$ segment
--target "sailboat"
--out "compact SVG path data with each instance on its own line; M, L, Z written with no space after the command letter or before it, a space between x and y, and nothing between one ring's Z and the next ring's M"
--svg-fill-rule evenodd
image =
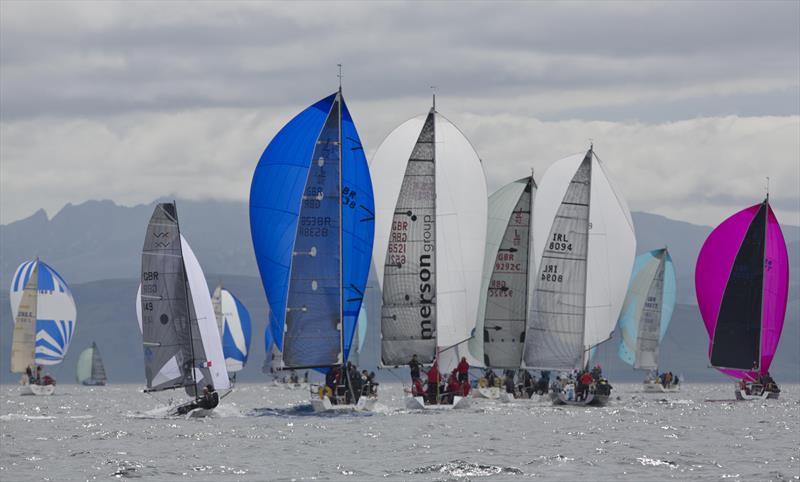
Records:
M516 371L521 367L529 300L531 217L537 186L532 175L505 185L488 198L488 219L481 294L475 331L479 335L469 341L470 352L488 368L498 368ZM494 399L501 397L501 390L497 387L483 387L479 385L473 396Z
M789 277L788 256L785 239L767 196L763 202L749 207L729 217L713 230L704 243L698 257L695 274L695 287L698 304L709 338L709 358L712 365L723 373L740 381L736 386L734 394L738 400L778 398L780 390L768 372L777 349L784 322L787 301Z
M191 248L180 232L175 203L161 203L156 205L147 228L142 253L141 282L137 299L137 314L142 332L147 393L173 389L183 389L194 400L175 408L175 414L183 414L188 408L193 416L207 416L213 407L195 408L201 401L201 395L209 384L216 391L230 389L221 341L207 283L201 268Z
M349 378L346 369L357 327L357 321L366 286L374 235L374 205L371 177L357 130L343 97L340 85L339 90L303 110L279 131L266 148L254 172L250 195L250 218L252 239L262 281L271 309L268 336L280 353L278 362L281 369L316 369L343 373L335 387L311 386L311 404L315 410L368 409L376 404L375 394L360 394L356 388L360 381Z
M574 155L556 162L548 168L539 186L533 210L533 253L535 286L529 307L530 312L523 357L526 368L567 371L586 369L592 348L610 339L623 305L635 254L636 242L632 220L626 202L611 180L604 165L591 147L586 153ZM574 405L604 404L610 396L610 385L601 380L589 384L585 391L574 379L551 393L554 403ZM582 396L574 396L579 389Z
M15 323L12 339L11 372L23 374L23 394L52 395L55 390L55 382L50 375L41 375L41 367L61 363L66 355L76 327L76 308L73 296L69 287L62 277L51 267L38 259L24 262L18 267L12 279L10 290L10 301L13 319Z
M212 299L218 330L222 339L222 346L228 375L232 374L235 381L235 374L243 368L247 362L251 336L251 322L249 312L241 301L228 290L219 285L215 289Z
M665 334L671 320L676 301L676 277L671 256L666 247L642 253L635 260L630 285L619 320L619 326L621 337L618 352L620 358L635 369L648 370L652 374L643 383L644 392L675 392L680 390L680 384L658 380L651 372L658 373L659 359L659 345Z
M86 348L80 355L76 367L76 381L87 386L103 386L107 384L107 379L105 370L100 353L95 342L93 342L91 347Z
M468 341L474 335L480 292L486 234L487 199L485 177L479 157L465 136L447 119L436 111L435 100L429 113L408 120L390 133L377 150L370 165L375 181L376 207L376 241L373 256L376 275L382 294L381 327L381 365L389 367L408 365L414 354L422 364L435 364L445 376L464 356L472 366L480 363L469 352ZM469 399L435 390L426 401L422 396L412 396L405 401L408 408L444 407L448 408L466 406ZM454 402L450 404L429 403L444 400Z

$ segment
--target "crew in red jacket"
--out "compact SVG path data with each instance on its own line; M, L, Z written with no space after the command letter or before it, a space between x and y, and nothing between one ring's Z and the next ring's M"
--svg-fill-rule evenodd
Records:
M457 367L458 373L458 380L463 383L468 381L468 372L470 367L465 357L462 357Z

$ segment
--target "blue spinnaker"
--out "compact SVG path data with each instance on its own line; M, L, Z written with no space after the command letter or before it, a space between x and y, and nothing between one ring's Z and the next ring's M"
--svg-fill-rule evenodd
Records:
M374 205L367 163L352 119L340 94L336 93L316 103L299 114L281 129L266 148L254 173L250 198L251 232L260 273L271 310L265 348L269 353L271 340L283 353L283 365L287 367L317 367L334 365L347 359L355 330L357 317L366 283L374 233ZM341 191L339 187L340 151L341 155Z

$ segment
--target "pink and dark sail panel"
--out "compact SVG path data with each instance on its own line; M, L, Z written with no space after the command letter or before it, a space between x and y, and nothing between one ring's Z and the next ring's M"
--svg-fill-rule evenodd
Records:
M731 377L752 379L768 371L778 345L784 321L788 291L788 257L784 238L773 211L766 200L734 214L713 230L702 247L697 263L695 277L697 301L710 339L709 356L712 365Z

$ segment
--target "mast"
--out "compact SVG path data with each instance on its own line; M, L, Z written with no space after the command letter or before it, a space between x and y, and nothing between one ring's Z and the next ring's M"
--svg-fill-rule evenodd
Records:
M586 241L585 269L584 278L583 307L583 315L582 320L583 322L582 335L585 341L586 333L586 320L587 308L586 304L588 284L588 278L589 254L590 244L589 246L591 223L591 196L592 178L593 174L592 169L592 164L594 159L593 146L593 140L590 139L590 148L588 153L589 159L589 181L587 215L587 228L585 237ZM584 348L582 357L583 365L587 365L589 361L588 356L592 347L588 347L582 342Z
M177 213L177 208L175 200L173 200L173 205L175 212L175 219L178 236L178 244L181 255L181 262L183 269L183 283L186 302L187 321L191 354L191 374L193 383L195 400L199 399L197 387L197 382L195 374L195 361L194 343L191 325L191 311L188 287L188 281L185 264L183 260L182 239L180 229L179 219Z

